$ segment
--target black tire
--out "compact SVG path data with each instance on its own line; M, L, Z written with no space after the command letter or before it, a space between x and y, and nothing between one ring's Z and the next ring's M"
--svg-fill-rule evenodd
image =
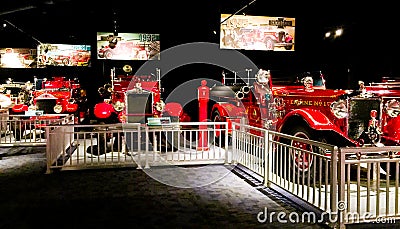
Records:
M68 66L70 64L70 60L68 58L64 58L62 61L62 62L64 66Z
M225 140L227 136L226 135L223 128L221 130L219 125L216 125L215 128L215 132L214 143L216 146L225 147ZM215 122L220 122L224 121L221 116L219 111L218 110L214 110L212 114L212 121ZM228 135L228 145L232 144L231 143L231 139Z
M105 59L112 59L113 55L113 53L109 50L108 50L104 52L104 55Z
M283 150L283 148L281 152L278 152L277 162L278 166L277 167L282 174L281 175L293 182L301 184L309 184L313 183L316 169L314 166L314 161L315 159L313 155L294 149L287 147L283 147L289 150ZM287 130L287 134L292 136L312 140L316 139L313 132L309 127L301 126L296 126ZM309 145L298 141L287 139L281 139L281 142L293 147L298 148L312 152L315 152L316 149ZM284 165L285 171L282 168L281 170L279 165Z
M293 46L292 44L290 45L286 45L285 48L287 50L291 50ZM292 41L290 41L287 43L292 43Z

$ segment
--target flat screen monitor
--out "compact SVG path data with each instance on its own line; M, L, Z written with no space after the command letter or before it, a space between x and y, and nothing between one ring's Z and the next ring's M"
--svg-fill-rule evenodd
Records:
M97 32L97 58L100 59L123 60L160 60L160 34L136 33L119 33L116 35L111 32Z
M221 14L220 33L220 49L260 50L273 51L295 51L295 18L281 17L255 16L241 15Z

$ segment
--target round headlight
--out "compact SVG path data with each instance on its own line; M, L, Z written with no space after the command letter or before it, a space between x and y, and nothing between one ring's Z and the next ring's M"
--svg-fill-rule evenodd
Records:
M346 104L347 103L343 100L338 100L340 101L333 102L330 107L331 108L331 112L336 116L334 117L340 118L344 118L348 116L348 112Z
M400 106L399 101L393 99L389 101L385 104L386 114L387 112L388 116L393 117L393 118L398 116L400 113Z
M62 106L58 104L59 105L55 105L53 109L55 113L61 113L62 111Z
M156 102L155 107L157 111L162 112L164 110L165 104L163 101L159 101L161 102Z
M114 109L118 112L122 111L123 110L125 105L124 104L123 102L117 101L117 102L113 104Z

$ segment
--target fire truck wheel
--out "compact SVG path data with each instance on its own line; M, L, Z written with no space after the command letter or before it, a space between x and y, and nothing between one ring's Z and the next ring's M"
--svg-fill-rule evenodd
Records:
M225 147L225 143L226 135L224 134L224 130L223 128L222 130L220 125L215 125L215 138L214 136L215 145L222 147ZM215 110L212 114L212 119L210 119L214 122L222 122L223 120L218 110ZM231 139L228 135L228 145L231 144ZM221 131L218 131L219 130Z
M389 162L389 166L388 167L386 162L381 162L380 164L381 170L385 171L385 173L380 173L383 175L379 176L382 178L380 179L386 179L387 174L388 175L390 180L396 180L396 164L398 164L395 161ZM372 178L373 171L371 172L371 176Z
M286 46L285 47L286 50L291 50L292 49L292 45L288 45Z
M68 58L64 58L62 61L63 65L68 66L70 64L70 60Z
M108 51L105 51L104 56L106 59L112 59L113 55L113 54L110 50L106 50Z
M314 157L311 153L307 153L304 151L313 152L316 150L309 144L304 143L293 139L283 139L280 141L295 148L288 148L278 153L277 163L283 165L283 168L287 168L286 175L291 181L295 182L299 182L303 183L308 184L309 181L312 181L315 174L313 169L314 163ZM315 139L310 128L303 126L296 126L289 129L286 134L296 137L301 138L312 140ZM300 149L302 150L295 150Z
M274 50L274 42L271 38L268 38L265 40L266 50Z

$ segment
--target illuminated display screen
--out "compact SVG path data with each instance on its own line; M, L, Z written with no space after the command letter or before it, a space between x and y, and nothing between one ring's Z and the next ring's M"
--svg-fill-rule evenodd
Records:
M159 34L133 33L118 33L117 37L113 33L107 32L97 32L97 58L100 59L123 60L159 60L160 56L160 38Z
M221 14L220 35L220 49L262 50L275 51L295 51L295 18L278 17L256 16L241 15Z
M91 57L91 45L82 45L60 44L39 44L37 50L37 67L56 66L89 66Z
M36 66L37 49L23 48L0 48L0 68L35 68Z

